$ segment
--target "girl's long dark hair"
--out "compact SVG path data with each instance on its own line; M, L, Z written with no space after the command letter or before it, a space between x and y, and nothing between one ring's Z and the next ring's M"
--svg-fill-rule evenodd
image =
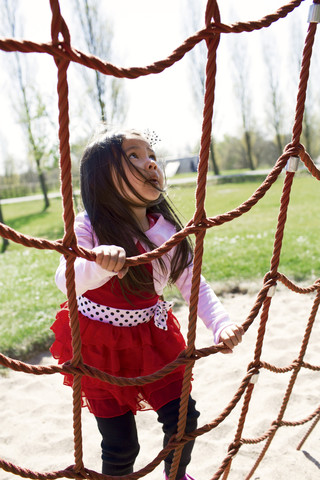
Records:
M132 201L121 194L118 186L124 184L128 187L135 197L146 204L148 214L159 213L167 220L176 227L177 231L181 230L182 224L161 191L159 198L154 202L148 202L139 195L130 184L125 173L123 162L127 163L132 172L139 178L143 177L143 173L138 170L130 161L123 150L122 143L127 134L134 134L143 137L140 133L133 131L126 131L108 132L104 131L96 136L84 151L80 166L81 193L83 205L89 217L92 226L101 244L122 246L126 252L127 257L138 255L137 240L147 244L150 249L157 247L152 243L141 229L130 208L135 205ZM123 291L140 296L139 292L147 292L154 293L154 288L152 275L144 264L129 268L128 272L120 282ZM189 239L185 238L176 247L171 263L171 270L168 283L174 283L179 277L185 268L191 263L193 256L191 243ZM161 257L158 261L163 271L165 271L165 266Z

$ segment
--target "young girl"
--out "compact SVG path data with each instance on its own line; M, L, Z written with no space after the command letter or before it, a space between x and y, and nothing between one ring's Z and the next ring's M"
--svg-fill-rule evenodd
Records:
M176 284L187 303L190 299L192 267L192 249L187 238L161 258L144 265L125 268L126 257L134 256L158 247L183 227L163 195L164 177L153 150L146 138L136 131L101 132L85 150L80 166L82 199L85 210L76 217L75 230L79 245L93 250L97 254L95 263L78 257L75 262L75 275L83 358L84 362L112 375L126 377L137 377L154 373L176 358L185 347L179 324L171 310L171 304L160 299L166 284ZM83 403L95 415L102 438L102 473L118 476L132 474L139 447L134 416L138 410L152 409L156 411L164 432L164 447L176 431L184 365L160 380L141 386L116 386L85 376L82 380ZM241 340L243 328L233 324L209 285L201 277L198 314L213 334L215 343L222 341L229 353ZM71 337L67 304L64 303L52 327L56 337L51 349L52 354L61 364L72 358ZM176 479L192 479L185 472L190 459L194 442L189 442L183 449ZM195 401L189 396L186 432L196 430L199 413L195 407ZM66 294L66 260L62 257L56 275L57 286ZM165 460L165 473L168 477L173 457L172 451ZM64 384L72 385L72 375L65 374Z

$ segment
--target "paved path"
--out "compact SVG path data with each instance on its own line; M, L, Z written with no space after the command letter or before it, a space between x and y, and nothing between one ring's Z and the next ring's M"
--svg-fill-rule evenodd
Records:
M208 180L224 179L245 176L265 175L266 176L269 172L269 170L256 170L243 173L225 175L212 175L208 176ZM0 199L0 203L3 205L39 200L43 198L43 194L38 194L34 195L4 199ZM191 184L196 182L197 178L196 175L192 177L188 177L177 179L168 179L167 181L168 185L175 185L186 184L190 183ZM61 192L52 192L48 194L48 198L57 198L61 197ZM79 190L75 190L74 193L75 195L79 195Z
M11 198L3 199L0 200L1 205L7 204L11 204L25 202L39 200L43 199L43 195L41 194L35 194L37 195L32 195L28 196ZM61 197L61 196L60 192L53 192L48 194L48 198L56 198Z

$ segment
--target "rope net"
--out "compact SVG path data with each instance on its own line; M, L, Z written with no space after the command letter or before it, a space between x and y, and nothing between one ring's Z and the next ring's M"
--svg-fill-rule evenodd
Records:
M298 426L312 422L307 432L297 448L300 449L320 419L320 405L305 418L298 421L285 421L284 416L296 380L301 368L320 372L320 367L303 362L320 301L320 278L310 286L302 289L278 271L285 225L297 158L301 160L314 178L320 181L320 172L300 141L312 49L320 14L320 0L314 0L312 7L316 9L316 20L309 23L303 52L292 139L266 178L250 198L233 210L207 219L204 206L206 194L206 183L215 93L216 57L221 34L249 32L267 27L300 6L303 0L294 0L283 6L276 12L257 21L227 25L221 23L217 0L208 0L205 13L205 28L192 35L167 58L144 67L126 68L118 67L91 55L86 55L72 47L68 27L61 13L58 0L49 0L52 13L51 34L52 41L48 43L36 43L26 40L0 39L0 49L7 52L27 52L47 53L53 57L57 68L57 88L58 96L61 185L65 231L63 239L54 241L24 235L0 223L0 233L2 237L31 248L54 250L65 255L67 262L67 293L72 335L73 357L69 364L47 366L31 365L0 355L0 364L13 370L36 375L48 375L64 372L73 374L73 412L74 464L62 470L50 472L35 472L0 459L0 468L26 478L38 479L75 478L101 479L107 477L87 468L83 462L81 419L81 377L86 375L118 385L141 385L160 379L180 365L186 365L180 405L180 410L177 433L171 439L168 445L145 467L125 478L138 479L153 471L171 450L175 449L174 459L170 474L170 480L175 478L182 449L185 443L214 429L243 401L233 442L229 446L227 454L211 479L227 479L234 458L243 444L257 444L264 441L263 449L245 479L250 479L263 458L279 428L283 426ZM74 230L74 216L69 135L68 83L67 73L70 62L75 62L108 75L130 79L161 72L175 64L198 43L205 40L207 47L206 78L200 156L196 192L196 209L193 217L184 228L163 245L152 251L127 260L127 266L137 265L160 257L188 235L195 234L194 264L188 323L187 347L176 360L154 374L137 378L114 377L83 363L81 353L81 345L75 289L74 262L78 255L92 261L95 257L93 252L78 246ZM275 182L285 166L287 166L280 203L280 208L270 267L264 278L263 285L249 314L243 324L246 332L261 312L254 354L238 389L229 403L217 418L188 434L184 432L190 383L194 364L199 359L221 351L223 344L200 349L195 348L197 308L204 239L207 229L224 224L246 213L262 198ZM262 360L261 355L274 287L280 282L294 292L305 295L315 292L315 297L297 358L287 367L279 368ZM261 369L277 373L290 373L290 379L277 416L264 434L256 438L243 438L242 434L256 379Z

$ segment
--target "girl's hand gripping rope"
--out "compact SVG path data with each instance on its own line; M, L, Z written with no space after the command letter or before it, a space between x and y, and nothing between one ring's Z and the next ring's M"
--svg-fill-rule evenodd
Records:
M102 245L95 249L96 255L96 263L104 269L110 271L117 273L119 279L121 279L125 276L128 271L128 267L123 268L126 260L126 254L125 250L121 247L112 245Z
M240 325L235 324L233 325L225 328L222 332L220 336L220 341L223 342L226 347L225 349L220 352L224 353L232 353L234 347L241 343L243 334L244 334L244 330L242 326Z

